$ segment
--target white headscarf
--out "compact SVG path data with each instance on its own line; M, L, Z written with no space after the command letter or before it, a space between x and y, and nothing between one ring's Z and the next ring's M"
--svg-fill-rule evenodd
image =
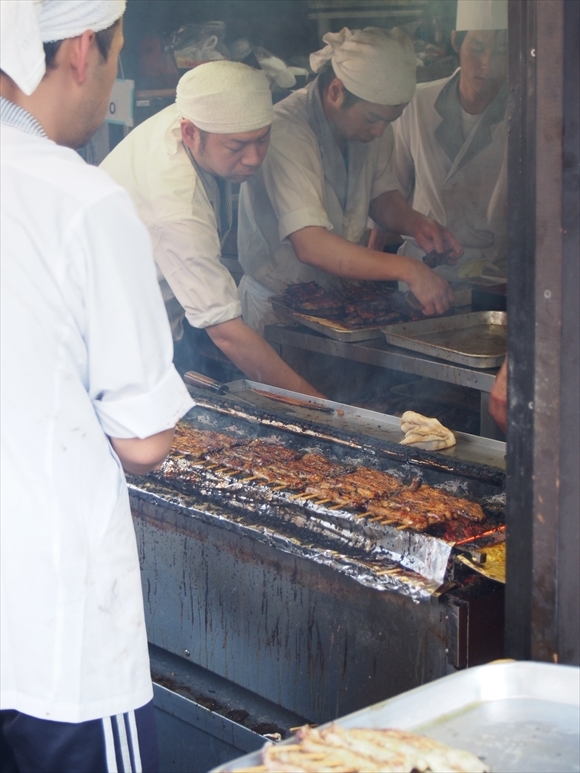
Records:
M126 0L0 0L0 67L26 95L30 95L35 91L46 71L43 43L58 41L79 36L87 30L98 32L109 27L122 16L125 10Z
M179 81L176 93L176 104L182 116L194 123L200 129L213 133L227 134L240 133L256 130L271 124L273 117L272 97L268 81L262 72L241 63L223 60L204 63L187 72Z
M347 90L361 99L380 105L397 105L409 102L414 95L416 84L416 69L417 63L411 41L405 33L397 28L391 30L369 27L362 30L351 31L345 27L338 33L326 33L322 39L328 45L310 56L310 66L314 72L319 72L329 60L336 76L340 79Z
M508 27L507 0L458 0L456 23L456 31L506 30Z

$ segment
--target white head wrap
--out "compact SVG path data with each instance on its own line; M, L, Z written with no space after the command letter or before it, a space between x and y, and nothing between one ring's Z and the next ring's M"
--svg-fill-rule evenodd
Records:
M125 10L126 0L0 0L0 67L26 95L32 94L42 79L46 71L43 44L75 37L82 34L87 30L98 32L109 27L122 16Z
M336 76L340 79L347 90L361 99L380 105L397 105L409 102L414 95L416 84L416 68L417 64L412 43L407 35L397 28L391 30L369 27L362 30L351 31L345 27L338 33L326 33L322 39L328 45L310 56L310 66L314 72L319 72L329 60Z
M256 130L271 124L273 117L272 97L268 81L262 72L241 63L222 60L204 63L187 72L178 82L176 94L176 104L183 117L189 120L202 130L219 134L240 133Z
M458 0L457 12L456 31L504 30L508 28L507 9L507 0Z

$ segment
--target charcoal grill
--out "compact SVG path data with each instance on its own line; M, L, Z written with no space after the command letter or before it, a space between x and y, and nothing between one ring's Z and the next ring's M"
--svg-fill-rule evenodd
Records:
M324 415L303 409L237 403L235 391L225 397L190 390L198 403L185 419L193 425L248 438L261 437L301 451L316 450L347 465L365 464L407 480L419 476L423 481L481 501L487 521L460 533L456 524L419 534L381 525L259 481L183 461L183 475L170 481L161 472L130 480L130 493L139 546L149 640L159 651L177 659L182 669L197 668L229 684L229 696L239 690L238 715L249 694L271 707L273 722L283 738L290 729L279 712L318 724L389 697L466 666L485 662L503 655L503 586L481 577L453 560L458 549L477 554L477 538L503 538L504 471L491 465L411 449L383 439L381 432L370 432L367 414L359 432L353 420L334 427Z

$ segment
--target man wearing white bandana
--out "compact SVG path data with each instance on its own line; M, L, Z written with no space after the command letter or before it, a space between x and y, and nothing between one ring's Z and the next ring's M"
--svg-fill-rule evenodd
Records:
M371 28L352 32L345 28L341 32L324 35L326 47L311 56L311 67L320 76L313 82L276 105L269 153L261 169L241 190L238 239L239 259L246 273L240 286L244 318L256 329L275 319L268 299L293 282L315 281L330 287L342 278L354 280L404 280L421 303L425 314L444 313L454 300L449 284L420 262L371 250L361 244L369 215L384 229L412 235L428 251L447 252L452 260L461 255L461 247L449 231L412 209L400 195L392 168L393 132L390 124L399 117L414 94L416 62L411 42L402 31Z
M237 288L229 271L220 262L221 248L232 226L231 184L247 181L261 165L268 147L273 113L270 88L264 74L243 64L223 60L202 64L184 75L178 84L175 103L135 128L102 162L101 167L129 192L143 221L151 234L160 283L175 341L176 365L181 372L196 368L196 331L205 331L224 354L252 380L316 396L321 395L284 362L264 339L243 322Z
M104 119L122 45L123 0L2 0L0 66L1 174L1 244L2 446L0 752L2 771L78 773L158 770L151 683L137 549L123 470L142 475L159 465L169 450L176 422L193 404L173 365L171 336L156 278L150 240L128 195L99 170L86 165L74 150L84 144Z
M436 271L449 280L485 275L496 277L498 281L505 277L507 257L507 137L508 127L507 104L507 0L458 0L456 29L452 34L452 44L460 58L460 68L449 78L419 85L414 99L395 126L395 169L403 194L415 209L445 224L460 240L465 253L456 266L439 266ZM407 239L399 252L421 259L425 252L415 239Z

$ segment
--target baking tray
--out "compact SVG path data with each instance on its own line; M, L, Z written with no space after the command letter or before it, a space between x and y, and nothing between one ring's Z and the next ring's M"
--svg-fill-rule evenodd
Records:
M382 332L379 326L364 328L351 328L338 322L308 315L297 312L289 308L278 299L272 298L271 302L273 311L280 316L291 321L296 322L316 331L334 340L345 342L357 342L382 338Z
M498 311L484 311L390 325L381 328L388 343L434 357L475 368L492 368L500 366L506 354L507 313Z
M579 709L580 669L576 667L541 663L503 661L465 670L443 678L337 720L345 728L399 728L426 735L446 744L471 751L482 759L494 773L562 773L580 770L580 714ZM213 769L212 773L224 773L260 764L260 752L255 752Z

